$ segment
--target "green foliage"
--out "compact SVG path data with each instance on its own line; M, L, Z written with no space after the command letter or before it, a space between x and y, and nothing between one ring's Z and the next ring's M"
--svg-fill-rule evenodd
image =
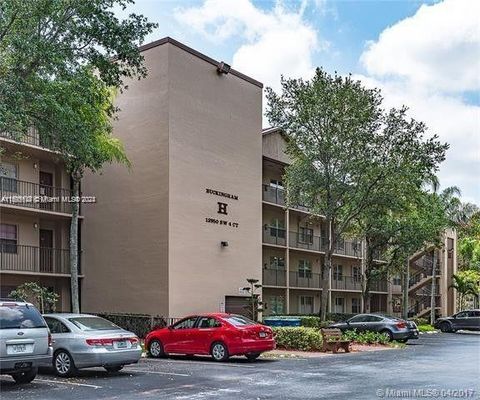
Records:
M418 325L419 332L432 332L437 330L432 326L433 325L428 324L420 324L422 325Z
M453 282L450 288L456 289L458 298L459 308L461 310L465 309L466 305L466 301L469 296L476 296L480 295L480 272L473 270L464 270L457 273L452 276Z
M328 326L334 322L332 321L322 321L320 317L316 316L301 316L300 319L301 326L303 327L318 328L316 329L324 328Z
M277 348L290 350L313 351L317 351L321 349L322 341L320 330L315 328L301 327L279 327L275 328L272 328L275 334L275 339L277 344Z
M463 223L460 223L457 230L458 234L458 255L460 268L464 270L473 269L480 272L480 212L477 206L468 203L463 205L462 209L465 216L463 219Z
M33 125L36 107L43 103L43 93L39 91L38 85L53 80L69 80L82 73L86 65L95 70L99 80L109 87L124 87L123 79L127 77L146 76L146 71L138 46L143 40L157 25L147 21L144 16L131 13L121 21L115 15L113 9L117 7L124 9L134 0L94 0L90 1L78 0L38 0L34 1L12 0L3 0L0 4L0 129L21 134Z
M370 331L361 332L357 332L356 329L346 331L342 336L344 340L350 340L350 341L362 344L385 344L389 342L389 338L387 334Z
M17 287L8 296L17 300L22 301L29 302L33 304L39 309L41 313L48 311L55 311L56 304L59 299L59 295L56 293L45 287L40 286L37 282L27 282Z
M417 317L409 318L409 320L413 321L418 326L422 325L426 325L430 322L425 318Z

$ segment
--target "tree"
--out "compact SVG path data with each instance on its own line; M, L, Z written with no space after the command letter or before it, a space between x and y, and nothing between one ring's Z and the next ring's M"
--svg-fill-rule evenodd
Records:
M86 169L97 173L104 164L116 161L129 164L120 142L111 136L112 120L118 111L113 104L114 91L125 89L123 78L143 77L147 74L138 46L156 25L147 21L144 16L132 14L125 20L118 20L111 9L117 5L125 9L132 0L71 0L67 2L59 0L41 0L33 2L25 2L18 0L4 0L0 6L0 130L6 130L19 137L32 127L37 129L42 143L46 143L62 155L73 182L72 216L70 234L71 291L73 312L79 312L78 287L78 224L80 181Z
M326 224L326 241L324 273L330 275L334 250L338 239L350 231L353 224L363 212L374 204L377 188L386 185L388 178L398 167L397 158L403 156L397 151L408 149L398 131L402 128L405 133L415 138L425 130L424 124L404 119L405 109L385 113L381 107L382 98L378 89L367 89L350 77L332 76L318 68L313 78L309 81L282 78L282 93L277 95L272 89L267 88L268 108L266 114L271 124L282 129L288 137L287 152L293 162L286 169L287 204L305 204L316 214L323 216ZM321 319L326 319L328 297L328 280L324 278L322 288ZM435 137L426 143L434 150L435 155L427 160L431 163L436 163L436 157L442 158L441 150L447 147L438 144Z
M476 271L472 270L467 270L465 271L460 271L459 273L452 276L453 282L450 287L457 291L459 306L460 310L464 309L466 305L465 300L469 295L474 296L474 299L480 295L480 273Z
M263 286L257 282L259 282L259 279L249 278L246 283L250 284L242 289L250 294L248 301L248 305L246 308L246 312L250 315L251 320L256 321L258 320L258 313L262 311L262 303L260 299L260 295L257 291Z
M22 301L29 302L35 305L39 309L42 314L47 311L55 311L56 305L59 299L59 295L56 293L45 287L40 286L37 282L27 282L17 287L8 296L17 300Z

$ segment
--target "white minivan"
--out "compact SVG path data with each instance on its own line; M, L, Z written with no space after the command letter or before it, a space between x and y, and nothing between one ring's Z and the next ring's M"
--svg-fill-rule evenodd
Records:
M38 371L38 367L43 366L51 365L52 355L52 349L51 336L49 330L45 321L40 313L32 304L13 300L4 300L0 299L0 374L10 374L17 383L29 383L34 379Z

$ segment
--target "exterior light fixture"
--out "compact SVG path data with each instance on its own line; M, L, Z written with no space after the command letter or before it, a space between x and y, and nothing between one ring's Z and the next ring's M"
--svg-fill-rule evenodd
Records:
M36 230L38 227L38 223L34 222L33 225L34 229Z
M34 163L33 166L34 169L37 169L38 168L38 164L36 163Z
M228 241L222 241L220 242L221 246L222 247L228 247L229 244Z
M217 73L220 74L228 74L230 71L231 67L230 65L225 63L225 62L222 61L218 63L217 68Z

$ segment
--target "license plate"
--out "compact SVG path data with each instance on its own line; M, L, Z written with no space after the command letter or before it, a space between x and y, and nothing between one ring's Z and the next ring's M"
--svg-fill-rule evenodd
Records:
M115 347L118 349L123 349L127 348L128 344L127 346L127 341L118 341L116 342L115 343Z
M259 335L260 338L264 338L268 335L264 332L260 332Z
M12 345L8 346L11 348L12 353L23 353L27 352L27 346L24 344L15 344L17 345Z

